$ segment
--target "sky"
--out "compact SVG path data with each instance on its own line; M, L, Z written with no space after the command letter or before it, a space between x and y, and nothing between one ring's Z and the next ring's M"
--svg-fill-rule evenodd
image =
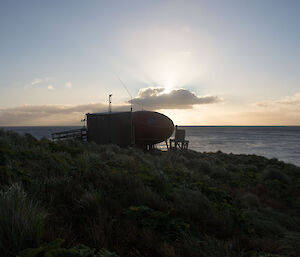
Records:
M300 125L300 0L218 0L170 0L122 0L0 0L0 126L61 125L81 125L80 121L86 112L102 112L108 110L108 95L112 93L112 111L129 111L131 104L135 110L154 110L166 114L178 125Z

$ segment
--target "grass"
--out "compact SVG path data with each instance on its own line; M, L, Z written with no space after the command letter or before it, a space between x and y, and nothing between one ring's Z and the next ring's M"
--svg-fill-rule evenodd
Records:
M12 184L9 188L0 192L0 227L1 231L0 236L0 252L5 256L15 256L19 251L25 249L23 248L38 246L42 241L42 237L45 231L45 226L47 214L42 210L40 209L35 200L29 198L27 194L19 184Z
M101 145L72 141L55 143L45 139L37 140L30 135L21 136L13 132L0 131L0 255L6 257L19 255L24 257L45 256L137 257L222 256L300 256L300 168L277 160L253 155L238 155L219 153L201 153L193 151L179 152L144 152L138 149L123 149L113 145Z

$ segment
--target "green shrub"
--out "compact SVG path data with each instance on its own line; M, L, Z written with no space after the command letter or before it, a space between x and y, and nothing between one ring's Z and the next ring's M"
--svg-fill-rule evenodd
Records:
M217 212L213 205L207 197L199 191L184 189L175 190L172 197L174 198L174 204L176 207L175 211L178 211L180 216L185 218L186 221L191 224L192 228L203 230L210 230L213 224L216 224L216 218Z
M257 235L263 236L264 235L269 235L278 236L284 232L285 230L276 220L268 218L270 217L256 210L250 210L252 209L245 211L244 214L246 221L248 225L248 231Z
M231 241L222 241L216 238L206 235L205 235L203 239L204 240L199 241L199 255L205 257L238 257L236 256L243 257L247 255L242 251L237 251L233 246L233 242Z
M250 193L246 193L248 194L243 195L240 199L241 202L243 207L250 208L256 208L260 206L259 198L254 194Z
M285 232L283 239L280 240L280 246L279 250L284 254L286 254L290 256L299 256L300 250L300 233L294 232L287 232L286 234Z
M64 248L60 245L62 245L64 241L59 239L56 240L47 244L44 244L37 248L30 248L25 250L20 253L20 257L119 257L118 255L105 249L101 249L98 253L95 249L92 249L86 246L81 244L69 249Z
M217 167L210 175L210 177L216 180L218 180L224 182L230 182L228 181L232 180L232 176L230 172L229 172L223 167Z
M275 179L281 182L286 184L290 184L291 183L290 179L287 174L286 174L281 171L276 167L272 166L270 166L263 170L263 179L266 180L275 180Z

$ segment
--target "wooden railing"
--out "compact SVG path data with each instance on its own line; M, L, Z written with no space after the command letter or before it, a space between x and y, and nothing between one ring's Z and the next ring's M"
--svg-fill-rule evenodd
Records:
M51 134L53 142L54 141L72 140L87 141L87 129L85 128L79 128L81 129L76 129L59 132L58 132Z

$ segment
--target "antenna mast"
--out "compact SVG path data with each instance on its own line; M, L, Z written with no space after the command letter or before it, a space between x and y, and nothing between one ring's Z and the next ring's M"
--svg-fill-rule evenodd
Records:
M130 104L131 102L131 108L130 108L132 112L132 98L133 100L132 96L129 91L124 82L116 75L118 79L123 86L127 92L131 99Z

